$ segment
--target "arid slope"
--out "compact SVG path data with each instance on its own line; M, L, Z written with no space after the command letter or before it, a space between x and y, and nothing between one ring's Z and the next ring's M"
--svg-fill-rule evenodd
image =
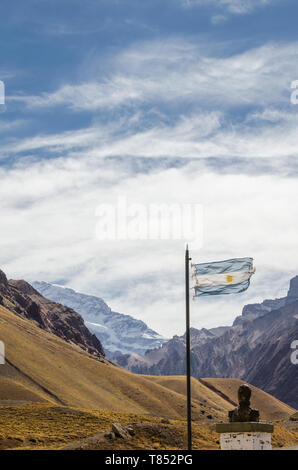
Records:
M89 409L101 409L139 413L170 417L185 417L185 398L180 394L158 384L146 377L133 374L110 363L104 359L100 360L96 359L81 349L39 328L31 321L21 318L4 308L0 306L0 338L6 345L6 364L0 366L0 404L8 401L42 401ZM195 404L194 410L194 416L200 418L200 406Z
M6 364L0 366L0 404L12 404L16 402L44 402L88 409L98 409L174 418L185 418L185 380L184 376L163 377L136 375L110 363L105 359L96 359L81 349L38 327L32 321L19 317L0 305L0 338L6 345ZM198 421L225 420L228 410L235 406L237 387L240 381L229 379L220 380L206 379L206 385L193 378L192 384L193 400L193 417ZM263 419L279 419L289 417L295 410L255 388L255 399L254 405L264 411Z

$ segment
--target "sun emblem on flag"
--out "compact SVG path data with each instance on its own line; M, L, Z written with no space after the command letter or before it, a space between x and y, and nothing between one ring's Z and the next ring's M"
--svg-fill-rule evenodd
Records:
M232 283L234 278L232 275L226 275L226 282L228 283Z

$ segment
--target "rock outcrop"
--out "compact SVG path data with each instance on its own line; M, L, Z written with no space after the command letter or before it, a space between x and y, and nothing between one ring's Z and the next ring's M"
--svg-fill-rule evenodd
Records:
M86 326L82 317L72 309L51 301L45 298L28 283L23 280L7 280L6 276L0 269L0 303L16 314L35 322L43 329L54 334L62 339L79 347L97 358L103 358L105 354L102 345L96 336L90 332Z
M286 303L288 304L298 300L298 276L293 277L290 282L290 286L286 299Z

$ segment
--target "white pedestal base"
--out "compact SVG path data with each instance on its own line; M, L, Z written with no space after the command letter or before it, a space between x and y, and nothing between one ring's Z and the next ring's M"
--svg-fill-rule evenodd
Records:
M231 433L221 433L220 438L220 444L222 450L272 450L271 439L271 433L251 432L233 432Z

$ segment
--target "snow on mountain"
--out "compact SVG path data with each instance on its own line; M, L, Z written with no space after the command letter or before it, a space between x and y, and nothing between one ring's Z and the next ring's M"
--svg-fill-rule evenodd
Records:
M143 321L136 319L131 316L112 311L102 298L77 292L72 289L42 281L33 283L34 288L45 297L53 301L71 308L82 315L89 330L96 335L103 345L106 355L111 358L119 354L143 354L149 349L159 348L162 344L168 340L147 326Z

